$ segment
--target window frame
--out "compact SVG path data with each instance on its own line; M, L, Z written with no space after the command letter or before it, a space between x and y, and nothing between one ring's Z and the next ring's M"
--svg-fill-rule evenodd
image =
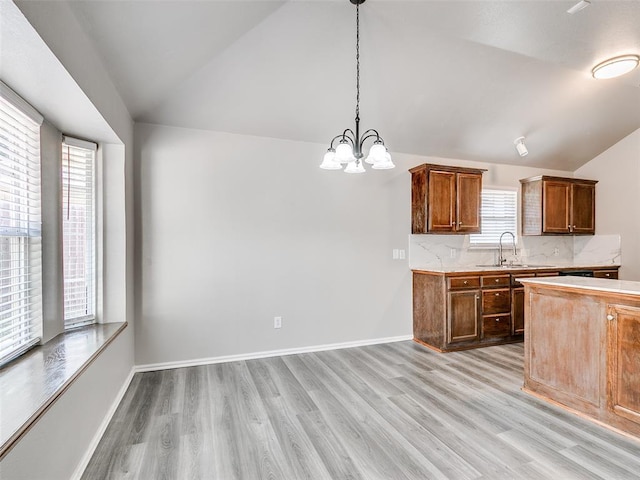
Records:
M20 280L6 285L13 291L6 294L13 297L4 304L9 306L7 313L18 310L21 314L8 316L4 321L9 320L9 326L2 327L14 330L14 340L9 333L0 343L6 342L6 346L0 352L0 366L12 361L42 341L43 331L43 255L42 188L41 127L44 119L36 110L0 80L0 96L3 108L3 117L15 120L2 129L6 147L7 189L2 189L7 199L1 202L15 206L2 205L7 217L2 216L9 224L2 233L3 240L8 238L9 248L13 249L13 239L18 239L17 243L20 250L16 260L11 252L8 259L11 271L18 269ZM10 272L8 279L17 278ZM28 187L16 187L20 183Z
M97 211L98 189L98 160L97 156L98 144L69 136L63 135L61 146L62 151L61 158L61 173L62 177L61 192L62 223L63 299L63 321L65 330L97 323L98 309L98 286L99 282L98 269L98 224ZM77 155L90 153L90 157L83 158L91 162L90 169L91 180L90 185L90 220L83 224L91 227L91 237L89 247L85 242L85 249L91 251L89 262L85 263L85 271L89 271L90 281L85 277L85 284L89 284L91 289L87 300L89 311L86 315L76 315L68 317L67 306L68 295L67 286L67 269L66 265L69 261L66 242L68 236L65 232L67 207L66 196L70 193L67 187L69 161L69 152L74 149L75 162L79 161Z
M519 189L514 187L494 186L483 186L481 193L481 206L484 202L483 195L485 192L507 192L513 195L514 204L513 205L514 213L512 226L513 230L507 228L501 231L509 231L514 234L516 247L519 243L520 239L518 224L519 225ZM496 239L493 241L485 241L481 242L477 241L478 238L489 234L480 232L479 234L469 234L469 249L495 249L499 248L499 239L495 238L495 234L490 235ZM484 229L485 225L492 222L488 222L485 216L486 208L481 207L481 229Z

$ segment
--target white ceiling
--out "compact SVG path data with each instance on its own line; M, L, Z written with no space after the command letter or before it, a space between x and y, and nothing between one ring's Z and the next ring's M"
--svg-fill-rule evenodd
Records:
M571 16L565 11L577 1L432 1L368 0L361 8L361 127L378 129L392 152L574 170L640 127L640 69L617 80L597 81L590 76L591 67L604 59L626 53L640 54L640 1L592 0L592 6ZM135 121L323 143L353 124L355 97L355 8L348 0L230 1L115 1L77 0L68 2L101 56ZM514 150L513 139L525 135L530 156L521 159Z

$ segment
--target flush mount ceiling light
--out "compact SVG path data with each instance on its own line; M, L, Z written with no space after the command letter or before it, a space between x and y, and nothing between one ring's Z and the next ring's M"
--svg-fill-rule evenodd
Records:
M568 12L566 13L573 14L574 14L582 10L587 7L591 5L590 1L586 0L581 0L581 1L574 5L566 11Z
M592 69L592 74L595 79L606 79L615 78L630 72L638 66L640 59L637 55L624 55L609 59L599 64Z
M524 143L524 138L526 137L518 137L514 142L515 145L518 153L522 157L526 156L528 154L528 150L525 144Z
M349 128L344 130L343 133L333 138L321 164L320 168L331 170L342 169L342 165L346 163L345 173L365 173L362 159L363 155L362 149L366 140L373 139L373 143L364 162L371 164L373 169L390 169L395 167L382 138L376 130L370 129L360 135L360 120L359 113L360 91L360 63L359 40L360 36L359 27L359 6L366 0L350 0L356 7L356 97L355 120L355 132ZM334 148L335 142L339 143Z

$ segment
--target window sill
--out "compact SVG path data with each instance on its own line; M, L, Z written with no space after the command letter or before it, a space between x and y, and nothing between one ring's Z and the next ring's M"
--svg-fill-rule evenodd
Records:
M24 355L10 363L0 370L0 460L44 414L62 394L100 354L127 326L126 322L120 323L96 324L64 332L45 344L34 348Z

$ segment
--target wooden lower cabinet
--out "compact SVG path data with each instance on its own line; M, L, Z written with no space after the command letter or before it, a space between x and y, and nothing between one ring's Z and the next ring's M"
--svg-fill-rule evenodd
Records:
M512 329L512 334L517 335L524 334L524 287L517 287L512 289L511 296L511 307Z
M482 335L483 339L487 339L499 337L507 337L511 335L511 323L510 306L511 302L510 295L510 289L495 288L482 291L482 312L483 316L482 329ZM509 285L509 278L507 274L506 281L506 285Z
M607 383L609 387L608 398L608 407L615 414L640 424L640 308L618 305L609 305L607 310L608 328L608 362Z
M483 316L483 320L482 335L484 339L487 339L499 337L507 337L511 335L511 325L510 327L511 319L510 314L503 314L499 315L495 315Z
M597 278L601 278L618 279L618 271L617 269L613 269L611 270L602 270L594 271L594 277Z
M525 300L523 287L518 278L558 276L561 270L550 268L530 270L522 269L512 270L506 269L449 274L422 270L413 270L413 325L414 341L439 351L452 351L522 341L525 333ZM603 278L617 278L617 267L593 267L594 275Z
M512 334L511 315L510 277L508 272L481 275L469 273L455 276L426 272L413 272L413 314L414 340L439 351L452 351L522 341L522 334Z
M479 306L479 302L480 290L468 290L470 291L449 292L448 297L448 344L462 342L475 341L479 339L478 321L480 313Z

